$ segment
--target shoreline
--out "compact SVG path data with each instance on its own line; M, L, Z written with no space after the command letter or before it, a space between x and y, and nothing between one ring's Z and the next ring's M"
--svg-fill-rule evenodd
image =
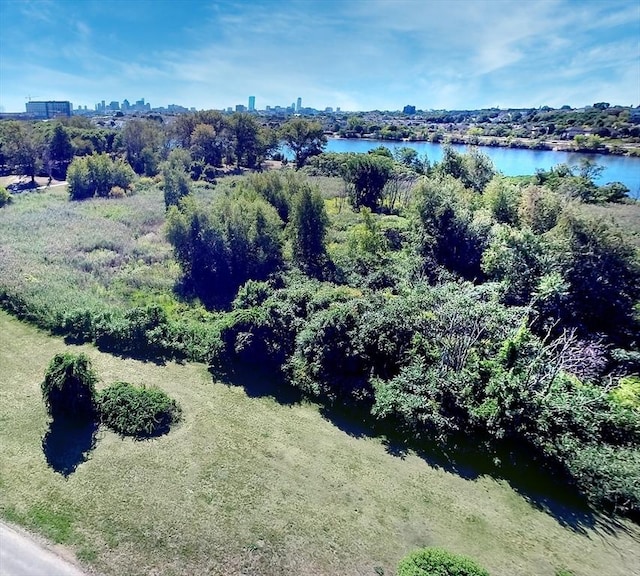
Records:
M606 155L635 158L640 158L640 144L627 144L611 146L606 144L596 149L586 148L576 148L570 140L537 140L521 138L511 139L502 137L480 136L469 137L458 135L449 135L441 139L434 140L427 138L410 138L392 139L377 137L370 135L358 137L347 137L334 133L326 135L331 139L348 141L359 140L382 142L388 142L392 144L413 143L426 143L441 145L451 144L455 145L478 146L492 148L503 148L560 152L600 155Z

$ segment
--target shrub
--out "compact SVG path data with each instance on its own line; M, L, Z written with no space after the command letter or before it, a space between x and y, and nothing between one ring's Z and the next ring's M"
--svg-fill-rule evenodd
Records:
M6 205L7 204L11 203L12 199L12 195L9 193L5 187L0 186L0 207L2 207Z
M210 208L204 209L188 198L183 199L179 210L172 206L168 213L166 230L169 241L173 245L176 258L182 268L187 283L201 298L209 303L227 304L232 300L240 286L250 279L265 280L283 265L282 243L282 222L274 208L262 198L247 199L239 195L218 197Z
M375 154L373 155L358 155L348 159L344 167L342 176L348 187L350 202L357 211L362 207L367 207L374 211L379 207L382 197L383 188L390 178L392 173L393 161L389 158Z
M424 272L431 275L435 265L440 265L466 279L476 280L484 278L481 268L481 256L489 240L490 222L476 216L472 209L474 199L470 192L463 187L461 183L449 176L428 179L421 182L415 190L416 205L415 233L419 252L423 259ZM476 215L481 216L481 210Z
M98 379L91 365L90 359L84 354L61 353L54 355L45 374L45 379L41 385L42 394L48 411L51 416L91 417L95 411L95 384Z
M167 209L173 205L178 205L181 199L190 193L190 178L184 169L177 167L172 167L169 163L163 168L162 173L164 180L164 195L165 205Z
M115 382L100 393L98 397L98 406L102 422L120 434L138 437L148 437L160 435L168 432L171 425L179 421L181 416L181 410L176 401L170 398L160 389L156 387L138 387L125 382Z
M118 186L113 186L110 191L108 196L112 198L121 198L125 196L126 192L122 187Z
M114 161L106 154L94 154L83 158L76 157L70 165L67 172L67 180L69 184L69 192L71 200L80 200L96 196L107 197L114 188L118 187L125 191L129 190L135 177L135 173L125 161Z
M439 548L424 548L413 552L403 558L399 564L397 572L397 576L489 576L488 571L478 565L473 561L463 556L454 554Z
M618 386L610 391L610 396L613 402L622 406L633 408L640 412L640 376L629 376L620 379Z

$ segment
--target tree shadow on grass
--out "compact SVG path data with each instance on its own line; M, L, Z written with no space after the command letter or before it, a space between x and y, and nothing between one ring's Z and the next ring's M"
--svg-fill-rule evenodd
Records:
M75 471L77 467L88 459L96 444L97 431L100 423L92 419L78 421L58 416L50 421L48 429L42 440L42 449L48 465L56 472L67 477Z
M418 456L433 468L443 470L471 481L486 477L505 483L533 507L551 516L562 526L582 535L590 536L594 533L611 535L623 531L640 542L640 530L634 531L613 515L595 509L579 491L564 470L534 456L531 448L524 443L500 442L473 434L466 435L462 433L442 441L425 437L419 440L411 439L398 423L376 420L365 407L356 408L337 405L329 406L325 405L319 410L323 417L350 436L357 438L376 438L380 440L389 454L404 460L410 453Z
M223 368L210 367L209 371L214 381L222 383L228 386L240 386L244 389L248 397L253 398L270 397L280 404L287 406L299 404L303 398L302 391L286 383L283 378L276 374L268 367L252 363L230 363Z
M594 508L579 491L566 472L559 466L535 456L531 447L523 442L499 442L475 433L460 433L441 441L426 437L416 440L396 422L381 421L372 416L368 404L357 407L335 403L320 406L320 414L347 435L356 438L375 438L381 441L387 453L402 460L412 453L425 461L430 467L446 471L471 481L486 477L505 483L534 508L551 516L563 527L588 537L596 535L614 535L623 531L640 543L640 529L635 530L616 516ZM266 366L238 362L222 370L210 369L213 379L230 386L242 386L250 398L269 397L284 405L299 404L306 396L298 389L289 385Z

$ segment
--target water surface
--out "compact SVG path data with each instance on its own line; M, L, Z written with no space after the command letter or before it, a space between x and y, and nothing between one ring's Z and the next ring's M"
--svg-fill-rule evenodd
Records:
M640 198L640 158L610 155L575 153L571 152L482 146L480 150L491 158L497 170L507 176L532 175L539 169L547 170L559 164L578 165L581 159L589 159L604 167L603 172L596 181L599 184L617 181L621 182L629 188L631 197ZM398 142L369 139L351 139L329 138L326 152L354 152L363 153L379 146L385 146L392 150L405 146L416 150L421 157L426 155L430 162L441 161L443 153L443 145L429 142ZM451 145L456 151L463 152L468 148L464 145Z

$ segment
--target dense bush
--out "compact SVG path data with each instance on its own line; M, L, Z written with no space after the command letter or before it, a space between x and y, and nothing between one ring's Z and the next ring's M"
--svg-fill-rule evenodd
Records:
M122 160L114 161L106 154L94 154L90 156L75 158L68 168L67 179L69 186L69 192L71 200L80 200L97 196L108 197L113 187L118 187L126 191L131 190L135 174L131 167Z
M397 572L397 576L489 576L489 572L467 557L451 553L443 549L437 548L423 548L415 551L409 554L400 561Z
M6 188L2 186L0 186L0 207L2 207L6 205L7 204L11 203L12 199L12 195L8 192Z
M523 305L529 303L544 273L548 270L549 262L548 246L543 237L535 234L528 228L519 229L506 225L497 225L493 227L490 241L482 256L481 268L489 279L503 281L505 301L509 304Z
M371 408L373 419L402 431L410 440L448 440L463 432L525 448L538 461L564 473L592 503L632 515L640 512L639 480L640 404L637 308L640 280L637 254L617 230L580 215L580 205L564 206L559 194L542 185L495 177L480 194L474 191L467 161L451 155L446 168L421 177L409 209L397 215L376 214L364 206L358 214L343 203L325 202L308 182L293 173L260 174L221 183L222 192L211 198L197 190L169 210L167 230L186 281L177 286L181 296L198 297L215 312L162 292L157 295L142 277L136 277L136 292L110 300L94 294L70 306L31 284L0 284L0 304L18 316L79 342L89 341L115 353L148 358L184 357L223 367L242 361L284 374L291 385L326 401ZM309 163L342 171L338 157L323 154ZM175 169L185 177L189 154L171 154ZM118 397L139 398L127 388ZM382 206L394 205L383 190ZM488 174L477 174L476 190ZM125 211L131 198L117 208ZM125 419L122 429L135 425Z
M475 148L466 153L459 153L449 146L445 146L442 161L436 165L436 171L442 174L451 176L461 181L464 186L477 192L482 192L496 174L495 168L491 160L487 155Z
M176 401L167 396L165 392L155 387L137 387L125 382L115 382L105 389L99 394L97 402L102 422L120 434L138 437L148 437L160 435L168 432L172 424L177 423L181 417L181 410Z
M169 211L167 221L167 235L174 248L176 257L182 268L186 282L198 296L210 303L225 305L232 300L239 287L249 279L264 280L283 265L282 243L283 223L272 206L261 198L238 194L234 196L222 196L215 200L213 208L206 210L192 201L182 203L180 209L173 207Z
M325 244L325 240L329 221L322 198L318 191L305 186L297 195L293 204L293 211L290 227L292 242L292 249L294 261L305 271L313 276L319 276L326 264L327 258Z
M554 263L551 268L559 272L567 284L567 295L558 311L563 326L574 326L586 334L605 334L614 341L625 343L636 340L639 327L635 308L640 298L640 262L635 247L624 238L622 231L601 220L587 218L572 210L566 210L551 234Z
M393 167L393 159L377 154L358 154L348 159L343 167L342 176L348 188L348 194L350 202L355 209L366 207L375 211L381 203L383 190L392 173Z
M367 381L368 369L357 336L359 319L367 305L364 301L353 300L343 303L337 303L311 316L296 338L296 349L289 366L291 380L298 386L309 393L331 399L344 398L359 400L370 396L370 389Z
M41 385L44 402L50 415L55 416L64 416L78 418L91 418L95 411L95 385L97 381L97 377L92 367L89 358L83 354L61 353L55 355L46 371L44 380Z
M424 181L418 186L415 192L416 199L415 206L416 215L415 222L416 241L417 249L423 259L424 272L429 275L433 275L435 266L441 266L467 279L474 280L484 279L481 264L482 255L488 241L492 220L480 211L474 212L473 207L475 201L469 190L465 189L459 181L449 176L443 176Z

